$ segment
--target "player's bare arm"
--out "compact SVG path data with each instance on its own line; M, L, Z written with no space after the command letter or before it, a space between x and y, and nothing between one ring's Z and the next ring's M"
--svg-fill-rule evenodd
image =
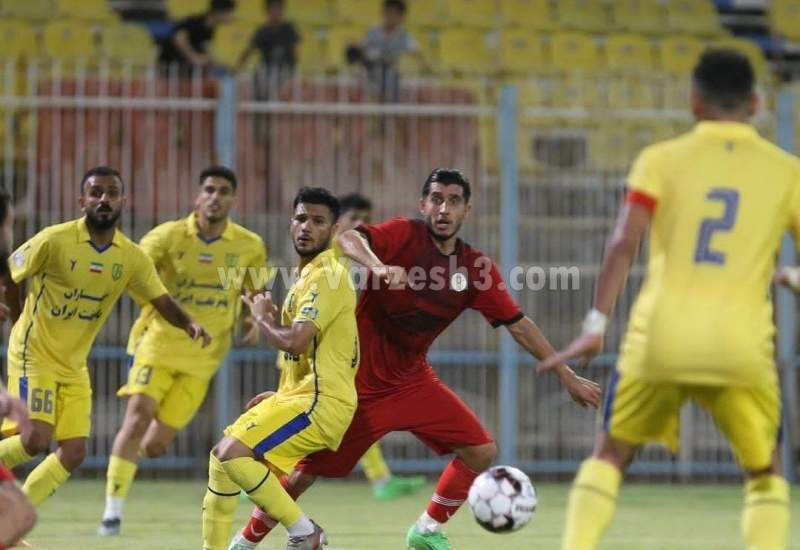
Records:
M296 322L289 326L282 326L278 323L275 313L277 309L272 301L271 293L266 292L250 297L245 295L241 298L247 304L257 323L266 336L269 343L280 350L296 355L302 354L307 350L318 330L314 324L309 322Z
M584 366L596 355L602 351L607 318L613 309L624 285L637 251L640 241L648 227L652 216L651 211L645 206L635 203L626 203L621 210L614 231L607 244L605 257L601 269L595 293L594 305L583 324L582 333L562 351L544 360L536 369L540 372L554 369L568 360L579 358Z
M151 303L166 321L174 326L183 330L187 333L192 340L202 340L202 347L207 347L212 339L202 326L192 320L191 318L169 294L164 294L151 301Z
M506 327L516 342L536 358L540 360L553 356L556 352L534 321L527 316ZM601 394L600 386L596 383L576 375L574 371L562 363L554 368L563 386L569 393L575 402L584 407L591 405L596 408L599 406Z
M336 239L345 256L367 267L373 274L391 287L404 287L407 282L407 274L404 268L399 266L386 266L377 256L371 248L368 241L362 234L355 230L349 230L340 234Z

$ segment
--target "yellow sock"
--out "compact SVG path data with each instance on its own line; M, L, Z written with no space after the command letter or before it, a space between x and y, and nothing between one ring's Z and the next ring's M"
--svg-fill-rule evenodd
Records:
M564 536L561 550L592 550L596 548L600 538L610 523L616 508L616 501L621 481L621 472L614 466L608 462L595 459L588 459L582 465L573 484L567 507L567 516Z
M107 473L106 496L126 498L130 488L134 480L137 469L137 464L113 455L110 458Z
M745 484L745 499L744 512L742 518L742 531L748 550L783 550L786 546L790 513L789 508L789 488L787 483L782 477L774 475L756 477Z
M33 456L29 455L22 444L22 440L20 435L15 435L0 441L0 462L10 469L15 468L32 460Z
M65 469L55 453L51 453L30 473L25 482L22 489L32 503L37 506L54 494L57 489L66 482L71 473Z
M246 492L251 501L260 507L272 518L288 528L303 517L302 511L281 485L277 477L263 464L252 458L244 457L226 461L221 464L232 480Z
M379 443L374 443L365 453L360 461L368 480L373 483L391 476L389 468L384 459L380 448Z
M227 550L230 537L230 533L235 511L239 502L240 487L232 481L220 462L212 453L209 460L209 473L208 488L203 501L203 513L202 517L203 533L203 549L208 550Z

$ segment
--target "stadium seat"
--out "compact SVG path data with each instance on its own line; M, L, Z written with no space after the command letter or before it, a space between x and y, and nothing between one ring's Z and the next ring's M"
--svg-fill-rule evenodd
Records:
M327 25L331 25L331 7L328 0L296 0L287 2L287 11L286 16L288 20L301 24Z
M57 19L48 23L43 27L42 42L44 56L49 58L75 62L84 61L92 61L96 53L95 44L95 35L91 27L83 21L77 20Z
M800 0L772 0L769 8L768 15L772 32L787 38L796 40L800 38Z
M500 0L499 6L501 23L505 27L522 27L528 29L551 30L558 30L559 24L553 11L551 3L547 0Z
M486 37L482 32L463 30L446 30L441 33L439 45L440 63L445 70L454 71L466 74L485 74L490 72L495 66L494 60L487 43Z
M140 66L152 63L155 59L157 49L151 36L144 26L133 24L117 24L104 27L101 32L101 51L103 56L116 62L129 63Z
M56 7L55 0L0 0L0 12L4 17L11 17L27 19L48 19L55 16L56 12Z
M345 66L345 55L347 46L351 44L359 44L363 42L367 31L366 27L352 26L333 27L328 34L327 39L327 45L325 59L325 64L328 69L338 69Z
M379 0L334 0L333 6L334 10L334 21L338 24L345 24L361 26L373 26L380 23L382 10L381 11L382 2Z
M656 69L653 46L649 40L641 35L621 33L607 35L605 42L605 49L607 65L609 69L620 71L627 71L631 70L640 71Z
M189 16L205 12L207 9L209 4L208 0L164 0L165 6L167 10L168 17L173 20L179 20Z
M406 19L408 25L414 27L428 27L439 28L445 26L443 0L411 0L407 3L408 9Z
M301 72L314 73L319 73L325 69L325 57L327 51L325 37L325 33L317 28L311 27L301 27L299 31L301 35L301 40L298 46L299 68Z
M600 60L597 46L593 37L587 34L574 32L564 32L554 34L551 39L552 65L559 70L598 70Z
M684 76L688 76L695 65L700 55L705 48L705 44L697 38L689 36L671 36L663 39L658 46L661 65L662 70L675 75Z
M499 49L500 63L503 71L514 74L522 74L534 71L539 71L549 68L549 60L546 56L543 42L541 36L527 30L517 29L503 30L500 36Z
M408 30L419 48L427 64L432 68L436 67L439 63L438 40L438 33L430 28L420 27ZM400 67L402 72L419 73L423 68L416 57L407 55L400 58Z
M606 32L609 26L605 2L602 0L560 0L556 2L557 12L557 18L562 28L593 32Z
M215 34L210 47L210 51L215 60L230 68L235 68L241 54L248 46L250 42L257 25L245 23L235 23L221 26ZM256 63L256 56L252 56L251 62Z
M629 74L612 74L607 77L602 84L606 92L607 103L610 108L635 109L649 109L656 108L661 106L662 89L664 84L662 75Z
M712 45L716 47L729 48L734 49L746 55L752 64L757 76L761 78L767 77L768 65L763 52L756 42L743 38L733 38L733 37L713 41Z
M616 0L611 3L613 24L617 29L630 32L653 33L663 33L665 28L665 20L663 6L659 0Z
M449 25L455 25L479 28L485 29L492 28L496 25L498 17L495 0L445 0L445 9L447 16Z
M25 20L17 20L6 18L0 19L0 59L5 58L33 58L38 54L39 50L35 32L33 26Z
M57 0L57 10L59 15L64 17L89 20L98 21L109 21L115 19L116 15L110 8L108 0Z
M722 30L717 12L711 0L670 0L666 5L666 16L667 28L672 32L705 35L719 35Z
M266 18L265 4L264 0L238 0L234 14L234 17L238 22L252 25L264 22Z

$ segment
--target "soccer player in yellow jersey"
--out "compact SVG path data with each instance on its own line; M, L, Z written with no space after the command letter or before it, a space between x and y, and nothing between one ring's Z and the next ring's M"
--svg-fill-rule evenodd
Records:
M289 535L288 550L317 550L326 542L324 532L305 515L282 486L278 478L292 471L296 463L309 454L325 449L337 449L351 421L357 404L355 376L359 360L355 310L356 296L352 281L340 258L330 247L339 214L339 201L323 188L302 188L295 199L290 229L294 247L300 258L298 269L299 277L289 290L279 316L268 293L245 299L268 341L279 350L280 383L276 393L261 394L262 400L226 429L225 436L210 453L208 489L203 504L203 537L205 550L226 550L240 491L244 490L252 501L287 528Z
M209 339L204 329L192 320L168 293L159 279L152 260L116 228L125 200L122 178L115 169L98 166L88 171L82 180L80 202L83 218L45 228L16 250L9 259L11 277L15 284L30 280L23 312L12 328L8 353L9 391L27 402L32 420L31 427L18 434L15 423L4 422L2 431L9 438L0 441L0 461L12 468L32 460L35 455L48 451L51 440L57 441L57 449L35 468L26 480L23 490L34 504L39 504L53 493L81 463L86 455L90 421L92 391L87 368L87 358L95 338L123 291L127 291L139 302L149 302L170 323L187 333L197 347L208 344Z
M608 244L595 292L594 305L583 324L583 333L562 352L541 363L543 371L571 358L589 359L602 350L606 320L615 305L642 236L650 227L648 274L632 310L619 361L608 390L602 428L592 456L581 465L569 499L563 550L593 550L612 519L623 472L640 446L655 440L677 450L680 407L690 399L706 409L729 442L746 477L742 533L749 550L779 550L785 548L789 519L789 490L777 467L775 458L781 413L778 377L773 355L774 330L769 286L782 236L788 228L800 237L800 161L766 141L747 122L757 109L753 69L745 56L731 50L708 50L693 71L692 111L699 122L689 133L644 149L629 174L627 198Z
M106 507L98 534L106 536L119 534L124 502L135 476L139 456L157 457L163 454L181 429L189 423L204 400L211 379L222 363L231 346L234 326L241 309L240 294L244 291L262 290L266 282L266 246L259 236L230 220L228 215L236 200L237 178L231 170L220 166L213 166L201 172L194 212L187 217L159 225L141 239L140 246L155 264L161 278L169 291L191 316L205 326L212 338L212 345L202 350L185 335L168 323L148 304L131 330L129 352L132 357L127 383L118 393L128 398L126 414L113 446L107 473ZM246 272L240 283L223 285L218 269ZM254 324L245 341L257 341L258 329Z

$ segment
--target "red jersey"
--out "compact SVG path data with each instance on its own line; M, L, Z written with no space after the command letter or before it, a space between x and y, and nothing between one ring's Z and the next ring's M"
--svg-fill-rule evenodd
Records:
M467 308L476 309L495 327L516 322L524 316L521 309L509 293L496 265L480 251L457 239L454 254L445 255L435 245L424 221L404 218L394 218L378 225L363 225L357 228L368 240L373 251L384 264L405 267L409 276L409 283L404 289L390 289L373 277L361 294L357 310L361 360L356 382L359 396L389 393L396 387L434 376L426 357L430 344Z

